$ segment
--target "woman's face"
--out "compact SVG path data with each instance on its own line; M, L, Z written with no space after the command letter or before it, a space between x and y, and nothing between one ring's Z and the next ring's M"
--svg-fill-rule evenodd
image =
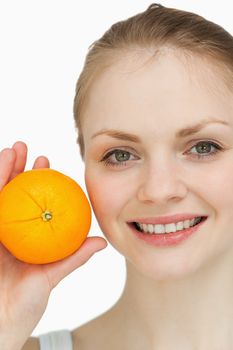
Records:
M94 82L88 98L83 121L83 131L85 147L85 177L87 189L97 221L106 237L117 250L122 254L142 273L155 279L176 278L191 274L209 263L213 264L220 257L233 259L233 96L224 86L220 76L213 76L216 69L195 57L186 63L173 54L166 53L142 66L148 56L142 53L139 60L129 55L101 74L99 78ZM147 218L185 213L209 216L196 232L178 245L164 246L157 246L150 244L139 238L127 223L137 218ZM195 134L190 128L207 121Z

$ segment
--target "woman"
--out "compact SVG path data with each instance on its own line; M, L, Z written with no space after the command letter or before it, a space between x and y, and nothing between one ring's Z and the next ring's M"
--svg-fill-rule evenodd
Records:
M88 238L81 248L72 256L60 262L44 266L31 266L16 261L1 246L1 348L12 350L67 349L81 350L130 349L191 349L233 349L233 305L232 301L233 237L231 226L233 215L233 184L232 180L233 164L233 37L219 26L195 14L152 4L146 11L114 25L90 47L82 72L78 80L74 108L75 119L78 131L78 142L85 165L85 178L88 194L98 222L107 239L126 259L127 277L123 293L115 305L102 315L67 334L56 333L27 340L45 310L50 292L62 278L89 259L92 254L106 246L106 241L99 237ZM2 186L18 173L23 172L26 161L26 145L18 141L11 149L4 149L0 155ZM50 166L47 157L40 157L35 162L34 168Z

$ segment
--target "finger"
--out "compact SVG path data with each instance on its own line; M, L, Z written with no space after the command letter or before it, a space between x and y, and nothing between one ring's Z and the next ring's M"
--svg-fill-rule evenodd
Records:
M4 268L7 267L7 272L8 274L11 267L12 261L15 261L16 259L2 243L0 241L0 275L2 279L3 275L3 274L6 269Z
M0 190L6 185L10 178L14 165L16 158L16 154L14 150L9 148L4 148L0 153Z
M49 168L50 166L50 164L48 158L44 156L41 156L37 157L33 165L33 169L44 168Z
M27 146L24 142L20 141L17 141L12 147L14 150L16 154L16 158L13 170L11 174L10 179L12 179L20 173L22 173L24 170L26 165L27 157Z
M70 256L60 261L50 264L44 265L50 284L52 290L64 277L65 277L73 271L84 264L84 263L88 261L93 254L107 247L107 242L104 238L100 237L88 237L79 249Z

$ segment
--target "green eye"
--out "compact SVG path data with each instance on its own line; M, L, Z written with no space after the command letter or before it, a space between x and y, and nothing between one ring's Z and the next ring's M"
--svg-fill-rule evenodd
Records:
M105 165L110 166L119 166L126 165L127 161L131 160L130 157L133 156L132 153L129 152L124 150L116 149L109 152L100 160L103 161Z
M223 151L223 148L217 144L211 141L203 141L199 142L190 149L196 149L197 152L190 152L188 153L192 154L199 159L209 157L213 157L213 156L221 151ZM214 150L211 152L212 148Z
M117 160L118 161L125 161L129 160L130 156L130 153L125 151L116 151L115 153L115 157Z

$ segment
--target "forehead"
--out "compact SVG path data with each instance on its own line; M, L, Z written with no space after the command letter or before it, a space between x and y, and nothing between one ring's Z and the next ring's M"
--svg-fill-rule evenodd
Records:
M138 51L133 53L129 53L99 75L98 79L95 80L89 92L83 119L83 127L87 126L89 130L94 131L98 122L100 128L117 127L122 127L122 123L127 124L127 121L140 121L144 127L148 116L151 123L151 113L154 115L155 121L162 118L165 124L172 117L176 119L180 117L182 122L185 116L191 120L201 114L205 116L211 112L209 109L215 110L216 114L229 114L227 110L232 103L232 94L227 90L221 77L209 62L205 62L204 60L197 57L185 57L173 50L168 49L153 55L147 51Z

